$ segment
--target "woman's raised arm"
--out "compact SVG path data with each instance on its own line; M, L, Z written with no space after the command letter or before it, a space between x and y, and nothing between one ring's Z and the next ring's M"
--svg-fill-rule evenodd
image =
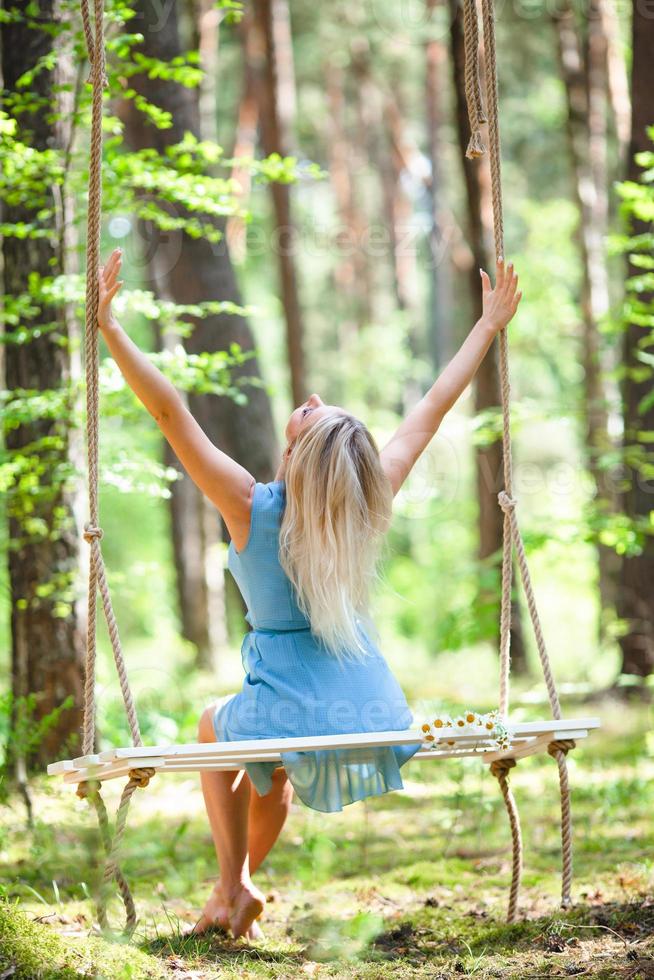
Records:
M214 445L185 406L176 388L136 345L119 324L111 310L111 302L121 287L122 281L118 279L122 258L121 250L116 249L100 273L98 308L98 324L109 350L129 385L151 415L191 479L214 504L222 515L237 548L245 544L249 533L251 498L255 483L254 477L243 467Z
M497 263L495 288L492 288L488 275L480 269L483 293L483 313L458 351L431 388L407 415L380 454L383 467L391 483L394 495L398 492L414 465L433 437L445 416L472 380L497 333L507 325L514 315L522 295L517 289L518 278L510 262L506 268L501 260Z

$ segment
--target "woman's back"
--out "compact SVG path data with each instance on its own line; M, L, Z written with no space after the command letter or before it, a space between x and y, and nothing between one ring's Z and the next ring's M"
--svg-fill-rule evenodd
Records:
M251 627L278 630L309 628L309 622L298 606L292 584L279 563L279 531L285 496L285 482L280 480L267 483L256 483L253 495L249 537L246 546L238 553L231 543L228 553L228 567L235 579L248 609L246 618Z
M284 481L255 484L249 539L240 553L230 546L228 564L248 607L247 619L253 629L244 636L241 653L246 674L242 690L219 706L213 723L218 741L334 734L407 729L413 719L402 690L377 647L362 629L361 636L367 655L339 659L312 633L308 620L299 609L292 586L279 561L279 531L285 503ZM315 809L332 811L358 799L403 787L398 768L421 746L281 754L284 765L300 799ZM249 763L247 771L261 796L268 792L275 763Z

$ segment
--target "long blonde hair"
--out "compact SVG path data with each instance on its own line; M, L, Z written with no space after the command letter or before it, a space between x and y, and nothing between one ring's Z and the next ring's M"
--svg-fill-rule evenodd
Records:
M321 417L301 431L293 443L285 471L286 501L280 531L280 563L294 586L299 607L309 620L312 631L334 655L344 658L361 658L368 653L360 632L359 623L373 629L368 609L371 584L376 578L383 537L390 523L393 490L381 464L375 440L364 424L349 414L332 413Z

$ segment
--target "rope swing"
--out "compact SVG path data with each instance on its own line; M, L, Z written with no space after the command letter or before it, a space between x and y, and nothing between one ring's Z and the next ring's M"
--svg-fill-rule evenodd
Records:
M504 513L500 637L500 684L499 713L504 720L508 717L509 697L511 611L511 594L514 548L548 694L553 718L561 719L560 704L537 608L521 533L516 514L516 502L513 492L513 473L508 338L506 328L499 332L499 357L502 415L502 444L504 488L498 495L498 503ZM494 241L496 261L504 257L504 235L495 25L493 0L481 0L485 69L485 80ZM465 87L469 118L472 132L466 155L473 160L485 152L478 126L484 117L479 84L479 39L476 0L463 0L464 14ZM566 758L567 752L576 745L574 740L554 740L547 749L558 764L561 799L562 857L562 908L571 905L572 857L572 838L569 785ZM513 870L508 916L509 923L515 921L522 865L522 846L518 811L507 780L508 766L494 763L490 770L498 778L511 824L513 844ZM513 760L499 760L504 764Z
M143 745L107 581L101 546L103 531L99 523L98 465L99 449L99 346L97 321L102 194L102 133L103 91L108 85L105 63L104 22L104 0L94 0L94 30L92 30L88 0L81 0L81 11L89 62L91 66L92 110L90 145L86 256L85 353L89 519L84 528L84 538L90 546L88 592L88 608L82 746L84 756L93 753L95 740L96 600L99 589L134 748ZM103 930L108 931L107 906L110 882L115 880L125 908L124 935L131 936L136 926L135 906L128 884L118 864L118 854L125 828L131 799L137 787L146 787L156 770L144 768L130 770L129 779L123 790L117 812L113 837L110 832L107 811L100 793L99 780L80 781L76 794L81 798L87 798L96 811L106 858L103 880L98 901L98 920Z

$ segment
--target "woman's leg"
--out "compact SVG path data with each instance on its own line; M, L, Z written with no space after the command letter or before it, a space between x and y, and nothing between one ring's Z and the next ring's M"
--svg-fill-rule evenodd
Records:
M279 836L290 811L293 794L293 788L284 769L280 768L273 772L271 792L261 797L251 788L248 821L248 846L250 858L250 872L254 874L272 848Z
M250 877L258 868L278 838L290 809L293 792L292 787L283 769L274 771L271 792L262 798L251 788L250 781L244 772L233 773L207 772L201 774L203 791L221 874L195 930L199 931L211 924L217 923L225 928L239 929L238 935L246 933L253 938L260 931L252 926L246 928L245 923L254 907L251 900L254 895L258 905L264 897L252 884ZM214 704L203 713L200 725L200 741L215 741L213 722ZM231 914L234 895L240 896L241 911L237 917Z
M202 789L220 869L221 892L228 908L228 923L235 937L246 934L254 921L262 912L265 904L264 896L253 884L250 876L248 842L248 816L250 800L250 783L243 771L237 772L206 771L201 773ZM203 712L199 728L199 738L201 742L215 741L213 722L214 705ZM202 919L208 919L212 909L206 908ZM196 924L197 931L201 931L202 922ZM223 918L221 925L227 925Z

